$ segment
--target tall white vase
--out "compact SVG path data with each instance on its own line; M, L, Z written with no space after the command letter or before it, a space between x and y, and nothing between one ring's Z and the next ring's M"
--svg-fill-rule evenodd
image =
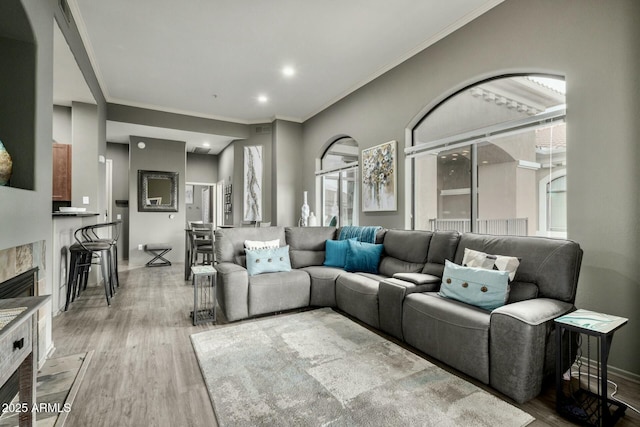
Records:
M304 200L303 204L301 208L301 226L306 227L308 226L308 220L310 212L310 208L308 204L307 199L308 192L304 190Z

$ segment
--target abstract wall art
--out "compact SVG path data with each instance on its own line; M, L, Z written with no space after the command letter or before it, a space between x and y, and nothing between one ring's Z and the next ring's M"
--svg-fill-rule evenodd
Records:
M381 211L397 211L397 169L396 165L397 159L397 141L391 141L366 149L362 149L362 207L364 212Z
M262 187L263 165L262 156L263 150L263 146L246 146L244 149L244 183L243 206L243 221L262 221Z

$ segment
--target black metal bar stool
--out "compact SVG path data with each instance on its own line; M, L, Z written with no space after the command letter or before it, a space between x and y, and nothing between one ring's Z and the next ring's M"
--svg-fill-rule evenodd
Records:
M99 224L83 227L75 231L74 236L76 243L70 246L71 255L67 286L67 298L64 311L67 311L70 303L74 301L87 286L90 266L94 264L94 260L99 260L103 279L107 304L111 305L111 300L119 283L117 271L117 242L120 231L120 221ZM114 228L109 238L99 237L98 229L105 228Z

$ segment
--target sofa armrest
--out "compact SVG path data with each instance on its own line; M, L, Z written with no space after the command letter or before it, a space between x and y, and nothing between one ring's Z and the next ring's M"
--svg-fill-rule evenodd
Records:
M569 303L547 298L537 298L506 305L492 311L490 319L490 385L500 391L514 398L517 402L522 403L535 397L540 393L542 381L545 374L545 362L547 357L555 358L555 338L553 334L555 327L553 319L573 310L574 306Z
M442 279L440 277L428 274L420 273L397 273L393 275L393 278L412 283L416 285L435 284L439 285Z
M218 302L227 320L232 321L249 317L248 308L248 274L246 269L240 265L228 262L223 262L215 265L217 272L217 288L216 292Z
M436 291L439 287L440 281L436 283L417 284L407 281L394 278L389 278L379 282L378 297L379 325L381 330L399 339L403 340L402 325L402 311L404 298L412 293Z

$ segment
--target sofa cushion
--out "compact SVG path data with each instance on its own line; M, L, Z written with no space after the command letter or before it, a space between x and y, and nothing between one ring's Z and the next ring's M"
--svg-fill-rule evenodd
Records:
M533 299L538 297L538 288L535 284L531 283L523 282L510 282L509 288L510 287L508 299L507 303L510 304L511 303Z
M508 277L509 273L505 271L489 270L481 268L467 267L460 266L449 261L446 261L440 290L438 294L443 297L467 303L489 311L501 306L505 304L507 300L509 291Z
M290 247L290 253L292 268L297 269L309 266L319 266L323 264L325 257L325 244L326 240L332 240L336 238L336 227L287 227L285 230L286 242Z
M464 255L464 249L468 248L488 253L512 256L519 258L520 262L514 281L536 284L538 290L538 297L557 299L561 301L574 303L582 256L583 252L578 244L574 241L539 237L507 236L497 236L466 233L461 236L454 262L461 263Z
M291 271L291 267L289 255L289 245L283 247L264 249L246 250L246 260L248 275L253 276L264 273L283 272Z
M336 300L338 308L372 326L377 328L379 327L378 298L379 276L367 274L353 273L343 273L336 279Z
M459 233L455 231L438 231L434 232L429 245L427 261L422 271L422 273L434 275L442 278L445 260L455 261L454 260L460 237Z
M310 292L310 282L309 275L305 272L301 270L292 270L288 272L267 273L249 277L248 296L248 311L250 316L281 311L296 308L305 307L309 305Z
M384 236L384 254L379 267L380 272L386 276L391 277L394 273L403 272L421 272L427 259L427 254L432 233L427 231L409 230L387 230Z
M310 277L311 292L310 299L310 305L322 307L336 307L336 296L335 290L337 277L346 272L342 269L322 266L310 266L302 268Z
M348 249L349 248L348 241L350 240L355 241L358 239L352 238L354 239L342 240L327 240L325 247L325 259L322 265L329 267L345 268Z
M485 384L489 384L489 337L490 313L486 311L470 305L453 300L443 298L433 291L424 293L412 293L404 298L402 328L405 341L412 346L479 380Z
M279 239L280 245L284 246L286 244L284 227L240 227L236 228L223 228L215 230L215 242L216 260L219 262L231 262L246 267L244 240L254 240L265 241Z
M364 272L377 274L381 255L384 248L383 244L374 244L350 240L347 240L348 246L347 255L345 265L345 270L351 272Z

